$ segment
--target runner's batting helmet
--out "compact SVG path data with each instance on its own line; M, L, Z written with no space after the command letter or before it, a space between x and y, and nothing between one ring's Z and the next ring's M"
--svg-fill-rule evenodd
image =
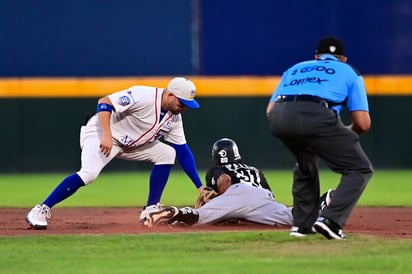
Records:
M219 166L222 165L239 162L241 160L241 156L239 152L237 144L232 140L228 138L224 138L215 142L212 149L212 158L214 162L214 164Z

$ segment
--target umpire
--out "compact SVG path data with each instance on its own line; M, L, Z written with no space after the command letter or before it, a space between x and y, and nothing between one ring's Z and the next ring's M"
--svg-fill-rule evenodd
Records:
M272 134L279 139L293 154L298 159L294 171L292 192L293 196L293 215L294 221L290 236L304 236L315 233L314 229L329 239L345 239L346 237L342 230L373 173L373 166L359 144L359 135L369 130L371 124L367 97L363 79L357 70L346 63L348 59L345 55L343 42L337 37L325 37L319 41L314 59L295 64L284 73L278 86L275 90L267 107L267 116ZM320 215L318 209L320 188L318 162L319 158L323 159L333 171L342 175L330 205L324 208ZM346 127L341 120L339 114L345 106L349 112L353 123Z

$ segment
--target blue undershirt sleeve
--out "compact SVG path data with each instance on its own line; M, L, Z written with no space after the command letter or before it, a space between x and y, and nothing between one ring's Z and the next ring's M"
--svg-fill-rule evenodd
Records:
M202 182L199 176L194 157L188 145L187 144L179 145L175 144L171 144L172 146L176 151L176 155L178 159L180 164L185 172L189 177L195 185L197 189L198 188L202 186Z

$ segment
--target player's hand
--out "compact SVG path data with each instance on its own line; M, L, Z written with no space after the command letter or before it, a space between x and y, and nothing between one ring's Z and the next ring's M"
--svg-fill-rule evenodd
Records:
M197 209L199 208L208 202L212 199L218 196L219 194L216 192L210 187L204 187L200 193L198 197L195 202L195 208Z
M107 137L103 137L100 144L100 149L107 158L109 156L113 145L112 140L112 138Z

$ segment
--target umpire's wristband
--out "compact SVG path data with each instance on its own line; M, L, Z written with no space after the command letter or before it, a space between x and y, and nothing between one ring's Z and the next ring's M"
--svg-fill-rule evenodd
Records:
M101 103L97 105L97 112L106 111L111 113L112 111L112 106L109 104L105 103Z

